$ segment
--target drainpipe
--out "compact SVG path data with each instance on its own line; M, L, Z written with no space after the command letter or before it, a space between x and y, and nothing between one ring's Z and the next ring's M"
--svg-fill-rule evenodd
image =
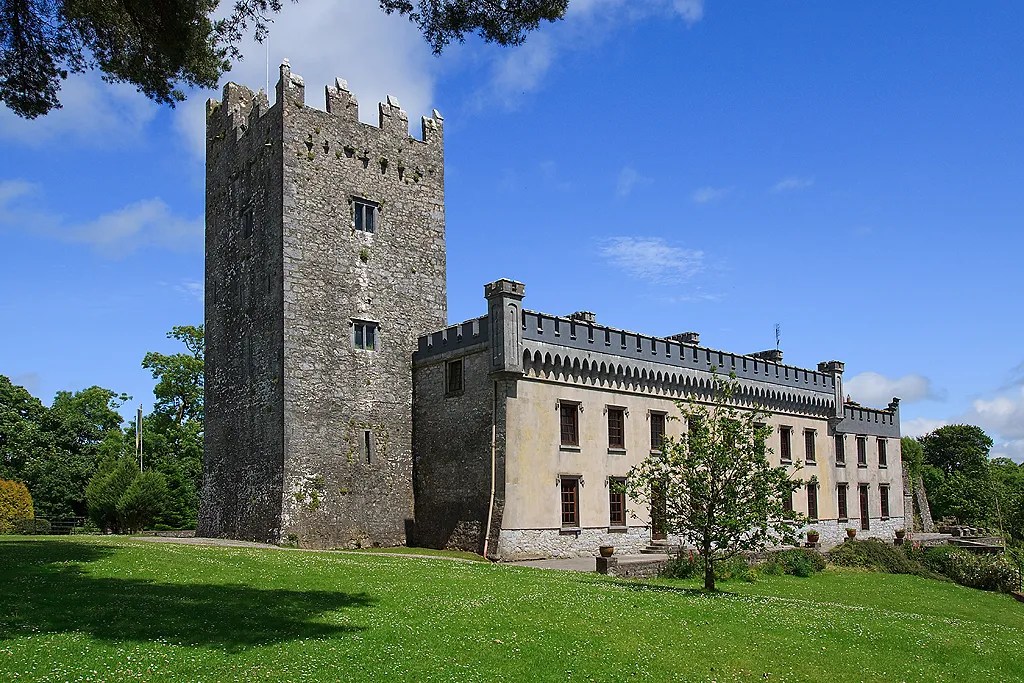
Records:
M496 452L496 421L498 397L498 381L493 382L494 390L492 409L491 452L491 477L490 494L486 529L483 550L483 556L487 558L491 529L495 490Z

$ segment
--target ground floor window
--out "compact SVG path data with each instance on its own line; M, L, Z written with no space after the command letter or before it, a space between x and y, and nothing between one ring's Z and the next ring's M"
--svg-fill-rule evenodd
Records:
M864 530L868 530L870 526L869 503L868 484L861 484L859 488L861 527Z
M625 506L625 494L622 488L625 482L623 478L611 477L609 480L609 526L614 527L626 527Z
M838 484L837 494L838 510L838 519L840 522L844 522L848 521L848 484Z
M562 476L561 479L561 523L562 527L579 527L579 513L578 496L579 482L578 478Z
M879 492L881 511L881 518L886 519L890 518L889 495L889 485L879 485Z
M817 484L812 482L807 484L807 513L809 520L813 521L818 519Z

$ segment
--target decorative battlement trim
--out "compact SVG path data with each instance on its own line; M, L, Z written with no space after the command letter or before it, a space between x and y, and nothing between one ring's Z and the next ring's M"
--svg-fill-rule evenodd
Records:
M604 353L631 359L654 361L662 364L710 372L712 368L725 375L734 372L741 379L786 386L829 395L832 405L835 385L834 376L813 370L784 365L757 358L681 343L675 340L644 335L610 327L523 310L523 341L541 341L565 347Z
M422 362L432 357L473 346L489 340L487 316L485 315L418 337L418 349L413 353L413 363Z
M271 110L283 111L288 107L305 108L305 83L302 77L293 73L286 58L280 66L280 76L276 86L277 101L272 108L268 103L267 95L261 88L256 94L245 86L230 82L225 84L221 101L210 98L206 106L208 139L212 141L227 139L237 140L243 136L256 120ZM443 145L443 116L435 109L430 116L421 117L421 140L409 136L408 116L395 97L388 95L385 102L379 104L379 131L389 133L405 141L433 145ZM370 129L375 126L358 122L358 102L344 79L336 78L334 85L325 87L325 106L327 114L348 119Z
M685 398L709 399L713 395L714 387L710 373L701 368L668 366L663 360L645 359L626 359L603 352L585 351L544 342L528 341L524 346L523 367L527 376L549 381L564 382L678 399ZM765 381L741 379L734 400L738 405L764 407L774 411L827 417L834 412L833 395L796 387L782 387Z

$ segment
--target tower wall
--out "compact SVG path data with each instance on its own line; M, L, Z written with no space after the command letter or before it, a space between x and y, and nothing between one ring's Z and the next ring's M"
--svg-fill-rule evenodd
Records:
M403 544L413 518L412 457L412 356L419 335L447 323L442 123L440 115L422 119L423 140L410 137L407 117L392 97L379 107L379 127L359 123L356 100L341 79L326 90L326 113L304 105L304 83L283 65L277 98L283 108L283 356L284 457L282 537L312 547ZM375 350L355 349L353 320L376 324ZM356 200L376 204L376 224L372 233L357 229L354 214Z
M221 102L210 100L207 105L205 318L206 352L204 482L197 534L269 542L279 540L284 463L283 442L282 342L283 336L282 257L282 116L280 104L268 111L266 94L228 83Z

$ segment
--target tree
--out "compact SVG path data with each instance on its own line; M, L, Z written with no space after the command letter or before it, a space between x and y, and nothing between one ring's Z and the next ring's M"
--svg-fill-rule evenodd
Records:
M17 482L0 479L0 534L10 533L14 526L14 521L21 519L34 519L34 512L32 498L24 484Z
M732 399L739 386L734 375L724 379L716 375L713 379L713 394L706 405L694 399L676 402L687 427L687 434L681 439L666 438L661 449L631 469L624 488L632 500L649 505L657 498L667 532L678 534L697 547L704 565L705 589L715 590L714 565L742 551L759 550L771 545L795 542L795 531L803 522L802 517L785 508L792 492L803 483L791 478L785 467L772 467L767 456L771 451L764 445L772 430L765 423L769 413L757 407L742 410Z
M38 448L43 438L40 428L46 409L40 401L29 393L24 387L13 384L8 377L0 375L0 478L22 480L25 463L30 455Z
M921 468L924 463L924 454L920 442L912 437L905 436L901 438L901 456L903 463L912 477L916 478L920 476Z
M975 475L981 475L987 471L990 450L993 444L992 439L978 426L961 424L940 427L920 439L925 463L938 468L948 475L959 472Z
M137 463L132 458L122 458L116 461L107 460L89 482L86 492L89 516L98 526L120 532L138 531L162 513L167 503L167 483L163 475L155 471L140 472Z
M151 99L171 106L186 99L181 87L214 88L231 63L241 57L238 44L251 24L258 41L265 39L272 14L282 11L282 0L236 0L232 14L216 21L210 17L220 4L215 0L165 0L161 2L141 2L137 0L0 0L0 99L19 116L32 119L60 107L59 89L69 74L98 68L105 81L130 83ZM477 32L484 40L504 45L517 45L543 21L555 21L563 16L569 0L417 0L378 0L382 11L404 15L417 25L436 54L452 41L463 41L465 34Z
M142 362L143 368L150 370L154 379L159 380L153 391L156 397L155 410L169 414L176 424L180 425L186 420L203 420L204 365L204 328L200 326L175 326L166 337L180 340L189 352L167 355L155 352L148 352Z
M161 473L154 471L146 471L138 474L121 495L116 504L117 514L120 528L129 532L140 531L162 513L167 503L168 493L166 480Z

